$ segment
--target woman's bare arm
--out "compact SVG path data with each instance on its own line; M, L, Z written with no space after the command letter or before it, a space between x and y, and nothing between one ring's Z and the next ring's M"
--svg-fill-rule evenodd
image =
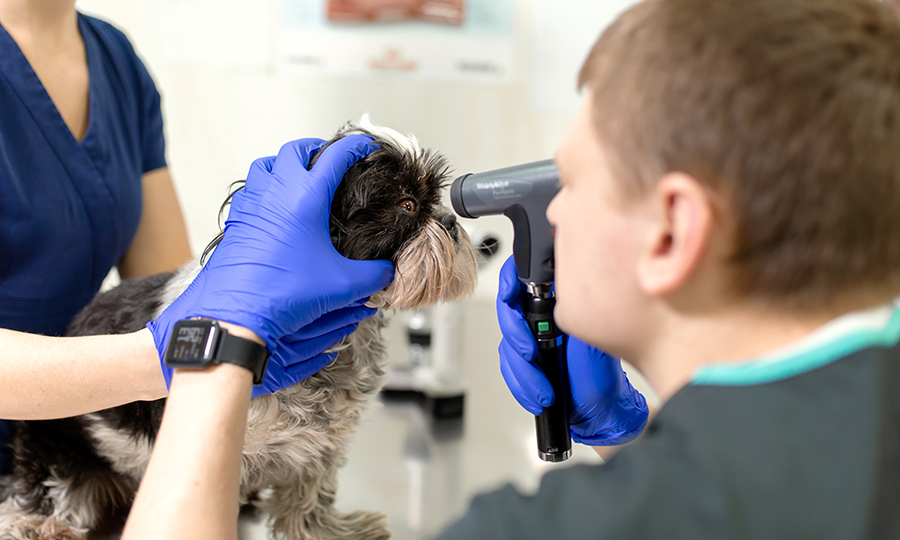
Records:
M151 332L146 329L130 334L63 338L42 336L0 329L0 409L0 418L22 420L61 418L95 411L139 400L152 400L164 397L167 393L158 355Z
M121 279L127 279L166 272L176 269L190 261L192 256L184 219L171 176L168 168L161 168L145 173L142 177L142 191L143 201L141 218L138 229L127 252L117 266Z
M223 364L201 371L175 370L169 397L148 468L142 481L122 536L123 540L155 540L161 538L182 538L220 540L237 538L237 523L242 449L252 385L252 373L247 369L229 364ZM246 329L222 323L232 334L262 342L257 336Z

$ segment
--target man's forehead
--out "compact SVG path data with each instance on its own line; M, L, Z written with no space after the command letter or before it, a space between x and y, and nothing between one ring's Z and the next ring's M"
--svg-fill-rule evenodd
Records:
M573 174L586 167L593 169L597 166L597 162L601 157L601 142L593 124L593 109L591 105L592 95L588 90L584 96L583 101L559 147L554 159L561 175L571 180Z

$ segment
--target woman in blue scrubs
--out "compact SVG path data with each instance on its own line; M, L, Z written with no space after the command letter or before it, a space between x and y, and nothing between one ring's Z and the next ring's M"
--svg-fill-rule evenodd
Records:
M184 222L166 163L160 98L152 79L125 36L109 24L75 12L75 0L0 0L0 329L55 336L62 333L73 316L90 301L113 266L123 279L173 270L189 260L191 255ZM4 450L14 425L0 421L0 474L4 466ZM35 366L35 380L39 382L40 368Z

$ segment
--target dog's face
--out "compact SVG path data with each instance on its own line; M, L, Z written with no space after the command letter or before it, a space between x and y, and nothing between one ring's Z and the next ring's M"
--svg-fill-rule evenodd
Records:
M355 164L347 171L334 196L330 221L331 238L336 250L346 257L359 260L388 259L395 264L395 279L388 288L372 297L370 303L378 307L416 310L442 301L448 302L460 299L474 291L477 270L475 250L465 231L457 225L455 215L440 203L442 185L448 180L448 167L443 156L419 147L416 138L371 123L366 114L359 123L347 123L325 146L347 135L358 133L370 135L381 147ZM201 262L205 260L223 237L221 232L204 250ZM220 220L231 201L230 195L220 211ZM243 188L243 180L232 184L238 189ZM311 159L310 168L316 161L321 151Z
M416 139L373 124L364 116L360 123L347 123L330 142L354 133L371 135L380 148L358 162L347 171L334 197L330 225L332 240L337 250L346 257L354 259L388 259L395 263L396 270L395 281L372 301L385 307L417 309L443 301L453 301L473 292L476 273L475 251L465 231L457 224L455 215L440 203L442 187L448 179L448 166L441 155L419 147Z

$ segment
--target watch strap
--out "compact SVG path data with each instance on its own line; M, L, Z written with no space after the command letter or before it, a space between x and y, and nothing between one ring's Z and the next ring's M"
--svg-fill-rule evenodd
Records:
M250 370L254 376L253 384L258 385L262 383L269 356L265 346L252 340L232 335L223 328L221 334L216 353L214 357L216 362L224 362L234 364Z

